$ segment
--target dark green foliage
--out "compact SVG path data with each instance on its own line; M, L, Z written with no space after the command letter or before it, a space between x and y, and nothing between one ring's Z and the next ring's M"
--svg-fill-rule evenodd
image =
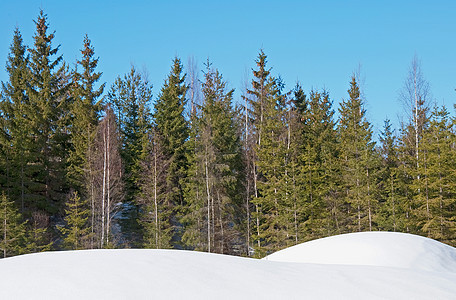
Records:
M170 215L170 222L174 228L173 244L177 246L180 240L178 216L184 208L185 204L183 193L183 185L187 171L188 166L187 157L187 147L186 142L189 137L189 128L188 123L184 116L187 86L185 84L185 76L180 59L174 58L171 71L166 80L154 107L154 114L153 114L157 136L161 139L159 142L161 146L164 158L167 162L167 169L165 172L165 186L164 188L165 202L174 212Z
M378 164L377 155L374 149L375 144L372 140L372 128L365 116L365 111L358 84L355 77L353 75L350 85L348 100L343 101L339 110L340 116L338 127L338 131L340 142L340 159L342 179L342 185L347 213L345 217L346 224L344 224L345 230L349 232L371 230L375 227L374 222L373 215L377 205L375 189L376 185L375 174Z
M67 67L62 62L62 56L53 57L57 54L59 47L53 48L52 43L55 33L48 33L47 16L41 10L36 23L36 32L34 36L34 47L30 49L30 71L27 84L27 93L30 103L29 126L28 131L33 137L33 142L30 151L31 162L34 166L34 172L30 189L34 196L29 204L32 208L42 210L50 214L57 213L63 201L67 187L65 180L65 167L68 145L68 132L66 128L68 124L68 93L69 81Z
M26 232L25 223L22 222L22 218L18 210L14 207L14 203L8 200L5 194L0 195L0 229L1 233L0 238L0 248L2 251L2 257L7 257L11 256L25 253L26 237Z
M90 212L86 201L81 200L80 196L75 192L70 195L70 196L66 204L65 213L66 213L65 220L65 227L59 227L59 230L63 236L64 249L74 250L85 249L89 248L89 244L91 231L88 220Z
M208 62L202 89L204 100L201 110L201 115L192 122L192 132L197 132L196 136L189 140L189 168L185 194L188 205L187 213L183 219L185 226L183 240L189 248L212 252L233 254L239 239L238 228L242 214L241 182L243 172L242 167L240 138L235 120L235 112L232 106L232 95L234 90L227 90L221 75L217 70L213 70Z
M100 72L95 72L98 62L98 58L94 58L94 49L88 36L84 36L83 49L81 50L82 58L76 62L76 69L72 75L72 97L70 123L71 121L71 149L68 158L68 175L72 188L76 189L83 198L90 197L91 173L94 170L90 170L89 165L90 156L93 155L91 147L91 142L95 136L95 131L102 108L100 97L103 92L105 84L102 84L97 90L95 86L101 76ZM80 66L82 69L80 73L77 68Z

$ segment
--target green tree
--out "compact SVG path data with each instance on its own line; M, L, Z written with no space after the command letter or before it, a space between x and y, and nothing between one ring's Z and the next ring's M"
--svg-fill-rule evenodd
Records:
M340 142L340 155L342 179L342 186L347 207L348 215L348 219L347 230L351 232L356 231L372 230L375 226L373 217L377 204L377 200L375 191L376 183L375 175L378 164L376 153L374 149L376 143L372 141L372 127L365 117L365 112L363 101L356 78L353 75L348 92L350 98L342 102L339 109L340 117L338 127L338 131Z
M65 165L68 147L68 95L69 79L66 65L62 63L62 55L53 59L60 47L52 48L52 42L55 33L48 33L47 15L41 10L36 23L36 32L34 36L34 47L30 49L30 72L28 77L27 92L31 106L31 113L28 117L30 121L30 132L34 138L33 143L34 147L29 152L34 161L28 162L35 166L32 188L33 198L32 207L46 212L50 214L57 214L67 189L65 170Z
M454 172L456 165L454 158L455 151L454 146L455 137L453 129L453 124L450 119L448 111L445 106L439 109L436 105L431 116L429 127L423 135L422 144L423 151L427 159L428 157L424 177L426 181L426 202L422 202L418 209L421 213L426 212L420 219L418 225L422 234L434 239L454 245L456 240L455 212L456 204L456 190L454 184L456 180Z
M165 81L158 98L155 103L153 117L155 124L157 135L160 139L160 142L165 160L169 162L165 175L166 178L164 192L166 205L172 207L173 212L170 216L170 222L173 227L173 234L177 242L180 238L178 237L181 226L178 221L179 215L185 206L183 191L183 185L187 171L187 147L186 142L189 137L189 126L184 114L186 102L186 95L187 87L185 83L185 76L180 59L176 57L173 61L173 65L170 73Z
M0 195L0 209L1 213L0 220L0 228L1 232L0 241L0 246L2 250L3 258L11 256L25 253L26 235L26 230L25 225L20 214L14 205L14 202L8 200L5 194Z
M73 192L67 202L65 211L66 215L64 219L65 223L65 227L59 227L59 230L63 236L63 243L65 248L72 250L86 249L91 245L89 245L91 230L88 220L90 213L90 211L87 205L87 201L81 200L81 199L77 192Z
M90 40L86 34L83 40L82 58L76 62L76 69L73 73L72 89L73 101L71 104L71 136L72 146L68 158L68 173L69 181L73 189L75 189L83 200L81 201L89 200L91 214L90 221L92 233L94 237L95 219L96 210L95 205L95 189L94 182L96 170L94 170L91 162L96 154L94 152L93 142L102 108L101 103L101 98L105 85L104 83L100 85L97 90L96 85L102 74L101 72L95 72L99 59L94 57L95 53ZM78 71L79 65L83 70Z
M299 137L301 145L300 150L299 164L300 168L299 184L303 189L302 193L305 197L303 207L304 219L300 222L301 240L306 240L318 238L338 232L338 225L340 221L340 214L341 204L337 195L339 177L337 159L337 137L333 118L334 112L329 95L326 91L321 92L311 91L307 108L300 104L300 116L302 127Z
M235 111L232 106L233 90L227 90L226 85L220 73L212 68L208 60L206 67L205 80L202 85L202 89L204 100L201 110L201 116L191 125L198 126L197 130L191 130L198 132L195 148L194 157L189 159L190 164L187 178L188 182L186 188L186 199L189 208L188 213L184 218L186 224L183 240L189 247L212 252L234 254L235 247L239 242L239 234L238 227L240 223L239 217L242 211L242 199L240 194L242 175L241 143L235 118Z
M29 151L32 141L30 137L29 122L27 117L30 113L30 105L26 90L28 66L28 56L26 56L26 47L23 43L20 31L16 28L7 61L6 66L6 70L9 76L8 82L2 82L2 98L0 102L0 126L2 130L0 132L0 141L1 169L4 170L0 176L0 185L5 188L11 200L19 204L23 213L25 208L26 197L30 192L29 190L31 178L31 167L27 162L32 160Z

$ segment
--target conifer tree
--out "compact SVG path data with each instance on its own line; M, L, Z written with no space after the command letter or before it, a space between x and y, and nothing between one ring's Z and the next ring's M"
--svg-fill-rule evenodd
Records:
M86 249L91 245L89 245L91 230L88 219L90 214L90 211L87 205L87 201L81 200L81 198L77 192L73 192L70 196L67 202L65 211L66 215L64 219L65 221L65 226L58 228L63 236L63 244L66 249L75 250Z
M252 130L255 140L253 162L253 185L254 195L252 202L255 206L255 210L252 214L254 221L254 230L252 239L255 243L256 255L261 257L268 252L277 250L285 246L287 238L294 227L288 223L286 213L290 204L285 201L288 187L286 172L287 150L287 127L283 125L286 114L286 95L282 94L283 84L280 78L269 77L270 71L266 67L266 55L261 50L256 61L258 69L253 71L252 89L247 91L250 96Z
M375 191L376 183L375 174L378 162L374 148L375 144L372 140L372 128L365 116L365 111L358 84L354 75L352 78L348 92L350 98L342 102L339 109L340 117L338 128L338 132L340 140L340 158L341 162L342 186L347 207L348 217L347 231L351 232L356 231L372 230L374 226L373 216L377 201Z
M137 222L139 217L138 204L138 196L140 192L141 162L147 157L147 145L149 141L148 137L151 126L151 119L150 106L152 99L152 87L144 74L140 74L132 65L131 71L122 78L118 77L108 93L108 101L112 106L114 112L117 117L119 130L121 138L121 155L124 167L123 180L125 184L125 200L128 204L122 213L126 216L123 219L122 226L130 235L129 239L134 243L140 240L139 234L140 228Z
M303 187L303 195L305 195L305 202L302 209L305 213L305 218L301 223L302 239L307 240L325 236L337 232L337 227L340 216L341 203L336 196L337 192L337 178L339 177L337 159L337 140L333 115L332 104L326 91L321 92L311 91L307 109L301 108L302 131L300 137L302 141L300 161L301 171L300 181L299 185Z
M379 230L392 231L401 231L405 230L404 223L404 219L406 208L404 205L406 202L402 195L401 191L403 190L403 182L401 179L399 167L400 163L398 150L397 139L392 128L392 126L389 119L385 119L383 130L379 138L381 145L378 150L381 157L381 168L379 174L380 179L379 184L379 188L381 196L381 209L378 213L379 225Z
M456 231L454 209L456 204L454 183L456 179L454 172L456 166L454 158L454 146L455 136L452 130L452 123L449 117L449 113L445 106L439 109L436 105L431 116L429 127L423 135L422 143L423 153L428 159L425 171L426 189L427 201L421 203L421 207L417 207L422 216L419 221L418 225L422 234L434 239L454 245L456 236L455 235ZM422 212L426 212L425 216Z
M0 249L1 249L3 258L11 256L25 253L26 236L26 232L25 223L22 222L22 217L18 211L15 207L13 202L8 200L5 194L0 195L0 229L1 233L0 240Z
M226 84L218 70L212 70L209 61L206 66L205 80L202 85L204 100L201 110L201 115L198 121L198 132L195 156L190 161L188 180L186 191L189 213L185 217L186 226L183 239L190 247L210 252L227 253L233 253L234 247L239 239L237 227L240 223L238 217L241 211L242 204L239 192L241 186L242 164L240 153L240 139L235 121L235 112L232 106L232 95L234 90L226 91ZM199 191L201 196L196 195L195 191Z
M52 43L55 33L48 33L47 15L41 10L36 23L36 32L34 36L34 47L30 49L30 70L27 87L27 93L32 108L29 116L31 133L34 137L34 146L29 152L34 161L30 162L35 166L33 190L34 197L29 197L35 201L32 205L35 209L40 209L52 214L57 212L64 197L66 188L65 175L65 166L68 141L67 125L69 80L66 65L62 63L62 56L53 57L57 54L59 47L53 48Z
M95 129L98 123L98 119L102 110L100 97L103 92L105 84L102 84L97 90L95 86L102 74L101 72L95 72L99 59L94 57L94 49L88 36L86 35L83 42L83 49L81 50L82 58L76 62L76 69L73 73L72 92L73 100L71 104L71 134L72 148L68 158L69 169L68 174L72 187L77 189L83 198L88 197L90 186L90 174L91 170L88 170L88 162L91 151L90 146L95 134ZM79 66L82 68L81 72L77 71Z
M23 43L22 37L18 28L16 28L8 57L6 67L9 77L8 83L2 82L2 98L0 102L0 117L1 123L0 142L1 168L4 170L0 176L0 183L5 189L9 195L10 199L20 205L21 211L24 212L26 195L29 194L30 176L30 168L27 162L31 160L28 149L31 147L32 142L30 136L28 119L27 117L30 113L30 104L26 93L26 89L28 66L28 56L26 56L26 47Z
M160 139L160 142L165 160L169 162L165 175L166 180L164 189L165 203L173 209L173 213L170 216L170 221L173 227L173 234L177 236L179 228L178 216L185 206L185 202L183 194L183 182L185 178L187 170L187 152L188 146L185 144L189 137L189 132L188 123L184 115L186 100L186 95L187 87L185 83L185 76L180 59L176 57L173 61L173 65L170 73L165 81L158 98L154 106L154 111L153 116L155 124L157 135Z

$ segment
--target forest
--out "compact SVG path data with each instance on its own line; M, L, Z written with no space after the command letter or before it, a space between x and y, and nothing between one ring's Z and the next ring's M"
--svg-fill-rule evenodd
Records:
M252 60L251 80L239 99L234 99L234 90L229 88L220 71L207 60L200 81L191 65L186 70L178 56L171 63L170 72L155 97L146 75L133 67L108 87L102 81L94 48L87 34L83 39L79 59L70 66L52 43L54 36L45 13L41 11L35 22L36 28L31 46L25 45L19 28L14 31L6 66L8 77L2 82L0 104L0 245L3 257L43 251L112 248L174 248L244 256L261 257L281 249L306 241L338 234L366 231L391 231L418 234L456 247L456 122L447 107L434 105L429 98L427 82L422 74L418 60L412 61L401 96L407 108L403 122L396 128L386 119L379 138L374 137L373 128L366 116L365 101L357 74L347 79L347 95L336 108L327 90L304 91L299 83L291 90L285 90L282 78L273 74L263 49Z

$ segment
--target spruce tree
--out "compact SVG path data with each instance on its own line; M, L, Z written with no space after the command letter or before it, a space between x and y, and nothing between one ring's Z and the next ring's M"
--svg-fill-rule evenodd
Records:
M29 152L33 159L30 163L34 164L33 191L34 196L29 198L33 199L32 207L46 212L50 214L56 214L59 210L67 188L65 172L65 166L68 142L67 118L68 111L68 93L69 81L66 64L61 64L63 60L62 56L58 56L54 59L60 47L53 48L52 43L55 33L48 33L47 15L41 10L36 22L36 32L34 36L34 47L30 49L30 70L27 87L27 93L31 107L29 118L31 135L34 136L33 147Z
M371 230L375 227L373 216L377 205L376 190L376 173L378 166L378 162L376 154L374 150L375 144L372 140L372 127L365 117L366 113L357 80L353 75L350 85L349 94L349 99L342 102L339 109L340 117L338 127L338 131L340 142L340 158L343 190L348 212L346 228L349 232Z
M149 134L151 127L151 118L150 107L152 99L152 88L145 75L140 74L133 66L129 73L122 78L118 77L112 86L107 98L117 116L118 124L121 140L121 155L124 167L123 180L125 184L125 202L128 203L123 212L125 216L122 226L125 232L129 233L129 239L134 243L139 242L140 229L137 221L139 217L138 198L140 191L141 163L146 159L147 153L147 146L149 142Z
M70 196L67 202L65 211L66 215L64 219L65 223L65 227L59 227L59 230L63 236L63 240L64 248L71 250L75 250L86 249L90 247L89 243L90 239L91 230L88 219L90 214L90 211L88 207L87 202L81 199L77 192L73 192Z
M188 182L186 189L186 199L188 203L188 213L185 217L186 225L183 240L192 248L220 253L234 253L235 246L239 241L238 227L240 223L239 216L242 211L242 201L239 192L241 185L241 177L243 173L240 152L241 146L237 126L235 122L235 112L232 106L232 95L235 90L227 90L221 74L217 70L213 70L208 62L202 89L204 100L201 110L201 115L198 121L198 132L195 156L189 160L190 164L187 178ZM199 191L200 195L194 193Z
M30 167L27 162L32 160L28 150L31 146L32 141L30 137L30 125L27 117L30 113L30 105L26 91L28 64L28 57L26 54L26 47L23 43L22 37L18 28L16 28L5 68L9 76L8 82L2 82L2 97L0 103L0 119L1 123L0 142L1 168L4 170L0 176L0 183L5 189L9 195L10 199L20 205L21 211L24 213L26 197L29 193L29 189L31 177Z
M422 212L426 211L425 217L420 218L419 226L422 233L428 237L453 245L455 244L456 238L455 234L456 232L454 209L456 204L454 183L456 179L453 171L456 166L454 158L454 146L455 137L448 111L444 105L442 108L436 106L432 113L428 130L423 134L422 144L423 152L428 158L425 175L428 201L426 203L422 203L418 210Z
M398 139L395 135L389 119L385 120L383 131L379 138L381 145L378 151L381 157L381 166L379 174L379 186L381 202L380 204L381 208L378 213L379 225L379 230L392 231L397 231L402 232L406 231L406 225L407 199L404 192L407 190L406 179L401 169L400 151L399 150Z
M88 165L88 160L92 149L90 149L91 141L94 137L95 131L102 108L100 96L102 95L105 84L102 84L97 90L96 85L102 74L101 72L95 72L99 59L94 57L94 49L88 36L86 35L83 42L83 49L81 50L82 58L76 62L76 69L72 75L72 92L73 100L71 104L71 135L72 147L68 159L68 172L69 180L73 188L77 190L79 195L86 199L90 193L90 171ZM79 65L83 70L78 71Z
M3 193L0 197L0 230L1 234L0 239L0 249L2 250L2 254L3 258L15 255L26 253L25 247L26 243L26 233L25 222L22 222L22 216L15 207L13 202L8 200L7 196Z
M180 59L176 57L173 61L173 65L170 73L165 81L158 98L154 106L154 111L153 116L157 134L160 140L164 157L169 163L165 175L166 180L164 189L165 203L173 209L173 213L170 216L170 222L173 227L173 235L178 239L180 225L178 221L179 215L185 206L185 202L183 194L183 185L187 170L187 147L186 142L189 137L189 132L188 123L184 115L186 100L186 95L187 87L185 83L185 76ZM177 242L173 242L175 247Z

